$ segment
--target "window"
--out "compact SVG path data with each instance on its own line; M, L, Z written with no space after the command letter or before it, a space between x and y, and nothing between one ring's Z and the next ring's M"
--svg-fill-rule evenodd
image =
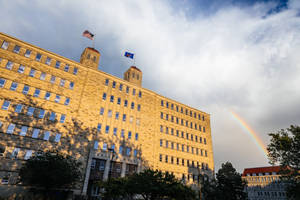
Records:
M56 118L56 113L55 112L51 112L49 119L49 120L54 121Z
M106 93L103 93L102 99L105 100L106 100L106 95L107 97Z
M38 137L40 130L41 129L34 128L33 131L32 138L38 138Z
M182 159L182 163L183 167L185 163L184 160L185 159Z
M60 68L60 63L61 65L60 61L56 61L55 68Z
M132 123L133 121L133 116L130 116L129 122Z
M111 117L112 115L112 110L108 110L108 117Z
M177 142L177 150L179 150L179 144Z
M168 144L169 144L167 140L166 142L166 148L168 148Z
M161 112L161 119L163 119L163 112Z
M74 67L73 72L74 75L77 75L78 71L78 68Z
M126 89L126 93L129 93L129 87L127 85Z
M69 105L70 101L70 98L68 97L66 97L64 105Z
M205 132L205 127L203 127L203 132Z
M31 54L31 50L27 49L24 55L25 57L29 58Z
M74 89L74 82L70 82L69 87L69 89Z
M51 93L50 92L46 92L45 94L45 98L44 96L45 100L49 100L51 95Z
M135 140L138 140L138 133L136 133L135 136Z
M62 114L60 119L60 123L64 123L65 122L66 116L63 114Z
M184 145L182 145L182 152L184 152Z
M20 136L25 136L27 132L28 128L27 126L23 126L21 127Z
M113 104L114 100L114 96L112 94L110 97L110 102L112 102Z
M109 128L111 128L107 125L106 124L105 133L109 133Z
M123 146L120 146L119 149L119 154L123 154Z
M24 160L28 160L32 155L32 150L26 150L26 153L24 157Z
M6 69L11 70L13 66L14 63L10 61L8 61L6 65Z
M69 71L69 65L66 64L64 68L64 71L67 72Z
M40 61L42 56L40 53L37 53L36 57L36 61Z
M23 106L22 104L17 104L15 110L15 112L20 113L21 113Z
M102 124L100 123L98 123L97 127L97 131L100 132L101 130Z
M26 66L20 65L18 71L18 73L24 73L25 67Z
M118 98L117 100L117 104L120 105L121 103L121 98Z
M22 93L26 95L27 95L29 90L29 86L28 85L24 85Z
M173 111L174 107L174 104L171 104L171 108Z
M30 116L32 116L34 112L35 108L33 107L29 107L27 111L27 115Z
M134 109L134 102L132 102L131 105L131 109Z
M100 115L103 115L104 113L104 108L102 106L100 109Z
M51 58L47 57L45 64L50 65L51 63Z
M8 110L10 103L10 101L5 100L3 103L2 108L0 109L4 110Z
M113 132L113 133L116 137L117 133L117 129L118 128L114 127Z
M176 136L179 137L179 130L176 130Z
M113 80L112 88L115 88L116 86L116 82L114 81Z
M59 103L61 97L59 96L61 95L56 95L55 100L53 100L57 103Z
M94 141L94 147L93 145L94 150L97 150L98 148L98 144L99 146L98 141Z
M204 140L204 144L206 144L206 138L202 139Z
M205 150L205 157L207 157L207 150Z
M120 119L119 118L119 112L116 112L115 117L116 120Z
M165 162L168 163L168 155L166 155L165 158Z
M20 150L20 148L14 148L13 152L12 153L11 158L17 158L18 156L18 154Z
M142 92L140 90L139 92L139 96L141 99L142 95Z
M62 79L60 81L60 86L64 87L65 83L65 81L66 80Z
M36 70L32 68L31 69L29 75L30 77L34 77L35 75Z
M106 79L105 81L105 85L108 85L109 83L109 79Z
M45 80L46 74L45 72L42 72L40 76L40 80Z
M141 105L139 103L137 106L137 110L140 111L141 109Z
M166 103L166 108L170 107L169 106L169 103L167 101Z
M53 75L52 74L50 81L51 83L55 83L56 77Z
M119 90L122 91L123 87L123 85L121 83L119 86Z
M5 84L6 80L2 78L0 78L0 88L3 88Z
M104 142L103 145L103 149L101 150L106 151L107 151L107 143Z
M41 109L40 108L39 116L37 116L41 119L43 119L45 114L45 110Z
M9 45L9 43L5 41L3 41L1 48L7 50Z
M136 93L136 89L133 89L132 95L134 96Z
M13 133L15 128L15 124L12 123L8 125L10 126L7 127L6 133L8 134L12 134Z
M170 119L169 118L169 115L167 113L166 115L166 120Z
M124 106L127 107L128 103L128 101L126 99L124 102Z
M123 114L123 121L126 121L126 114Z
M162 162L162 154L160 154L159 157L159 161Z
M161 148L163 145L163 141L164 140L160 139L160 144Z
M43 139L44 140L48 141L50 136L50 131L45 131Z
M189 151L189 146L186 147L187 151L188 153Z
M130 130L128 133L128 139L131 139L132 133Z
M170 133L169 132L169 128L167 126L166 128L166 134Z
M131 152L131 148L129 147L127 147L126 150L126 155L129 156L130 156Z
M164 126L160 125L160 132L163 132L163 127Z
M140 125L140 119L137 118L136 120L136 124L139 125Z
M124 138L125 136L125 132L123 128L121 131L121 137Z
M10 89L10 90L15 91L16 91L18 84L19 83L13 82L12 83Z
M134 151L134 157L137 157L138 151L136 148Z

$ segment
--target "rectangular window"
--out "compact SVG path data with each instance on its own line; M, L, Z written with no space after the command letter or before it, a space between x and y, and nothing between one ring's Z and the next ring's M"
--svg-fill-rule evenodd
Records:
M140 119L137 118L136 121L136 123L139 127L140 123Z
M203 132L205 132L205 127L203 127Z
M10 90L15 91L16 91L18 84L19 83L13 82L12 83L10 89Z
M133 121L133 116L130 116L129 121L131 124Z
M116 137L117 133L117 129L118 128L114 127L113 132L113 133Z
M174 104L171 104L171 108L173 111L174 107Z
M61 102L60 101L60 97L61 99L60 95L56 95L55 100L53 100L57 103Z
M125 123L126 119L126 114L123 114L123 119L122 119Z
M100 123L98 123L97 127L97 131L100 132L102 127L102 124Z
M8 49L9 43L7 41L3 41L1 48L7 50Z
M113 80L112 88L115 88L116 86L116 82L114 81Z
M169 132L169 128L167 126L166 128L166 134L170 133Z
M41 129L34 128L33 131L32 138L38 138L38 137L40 130Z
M106 79L105 81L105 85L108 85L109 83L109 79Z
M2 78L0 78L0 88L3 88L5 84L6 80Z
M126 155L129 156L130 156L131 152L131 148L129 147L127 147L126 150Z
M36 57L36 61L40 61L42 56L40 53L37 53Z
M121 83L119 86L119 90L122 91L123 87L123 85Z
M182 145L182 152L184 152L184 145Z
M54 121L56 118L56 113L55 112L51 112L49 119L49 120Z
M101 150L106 151L107 151L107 143L104 142L103 145L103 149Z
M114 100L114 96L112 94L110 97L110 102L112 102L113 104Z
M77 75L78 71L78 68L74 67L73 72L74 75Z
M120 119L119 118L119 112L116 112L115 117L116 120Z
M131 109L134 109L134 102L132 102L131 105Z
M27 49L24 55L25 57L29 58L31 54L31 50Z
M74 82L70 82L69 87L69 89L72 89L73 91L74 87Z
M121 154L122 156L123 152L123 146L120 146L119 149L119 154Z
M18 73L24 73L25 67L26 66L20 65L18 71Z
M20 150L20 148L14 148L14 149L11 155L11 158L17 158L18 156L18 154Z
M106 124L105 133L109 133L109 128L111 128L107 125Z
M206 143L206 138L203 139L204 143L205 145Z
M139 92L139 96L141 99L142 95L142 92L140 90Z
M41 109L40 108L39 116L37 116L41 119L43 119L45 114L45 110Z
M179 137L179 130L176 130L176 136Z
M4 110L8 110L10 103L10 101L5 100L3 103L2 108L0 109Z
M104 113L104 108L102 106L100 109L100 115L103 115Z
M177 150L179 150L179 144L177 142Z
M32 150L26 150L26 153L24 157L24 160L27 160L31 158L32 154Z
M33 107L29 107L27 111L27 115L30 116L32 116L34 112L35 108Z
M128 101L126 99L124 102L124 106L127 107L128 103Z
M66 97L64 104L65 105L69 105L70 101L70 98L68 97Z
M121 131L121 137L124 138L125 136L125 132L123 128Z
M118 98L117 100L117 104L120 105L121 103L121 98Z
M189 146L186 147L187 151L188 153L189 151Z
M160 125L160 132L163 132L163 127L164 126Z
M163 141L164 140L160 139L160 144L161 148L163 145Z
M168 148L168 144L169 144L167 140L166 142L166 148Z
M8 125L10 126L7 127L6 133L8 134L12 134L13 133L15 128L15 124L12 123Z
M169 118L169 115L167 113L166 115L166 120L170 119Z
M23 126L21 127L20 136L25 136L27 132L28 128L27 126Z
M139 112L141 110L141 106L142 105L138 104L137 109Z
M60 61L56 61L55 68L60 68L60 63L61 65Z
M162 154L160 154L159 157L159 161L162 162Z
M162 120L163 118L163 112L161 112L161 116L160 116Z
M136 148L134 151L134 157L137 157L138 151Z
M24 87L22 93L26 95L27 95L29 90L29 86L28 85L24 85Z
M30 77L34 77L36 72L37 71L33 68L31 68L29 75Z
M60 81L60 86L64 87L66 80L62 79Z
M105 100L106 100L106 95L107 97L106 93L103 93L102 99Z
M17 104L15 108L15 112L20 113L21 113L23 106L22 104Z
M67 72L69 71L69 65L66 64L64 68L64 71Z
M128 133L128 139L131 139L132 134L130 130Z
M136 133L135 136L135 140L138 140L138 133Z
M40 76L40 80L45 80L46 74L45 72L42 72Z
M45 64L50 65L51 63L51 58L47 57Z
M108 110L108 116L109 118L112 117L112 110Z
M126 89L126 93L129 93L129 87L127 85Z
M14 63L10 61L8 61L6 65L6 69L11 70L12 70L13 65Z
M45 95L44 99L46 100L50 100L51 93L50 92L46 92Z
M64 123L66 118L67 117L63 114L61 114L60 123Z
M169 108L169 104L170 103L166 102L166 108Z
M56 77L53 75L52 74L50 81L51 83L55 83Z
M97 150L98 148L98 144L99 146L98 141L94 141L94 147L93 145L94 150Z
M136 89L133 89L132 95L134 96L136 93Z
M165 162L168 163L168 155L166 155L165 158Z

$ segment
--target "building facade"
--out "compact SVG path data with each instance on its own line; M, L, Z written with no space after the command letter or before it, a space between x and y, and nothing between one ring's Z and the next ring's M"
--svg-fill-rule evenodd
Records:
M270 167L248 168L244 169L244 171L242 175L242 179L246 181L247 181L247 186L246 191L248 195L248 199L251 200L285 200L287 199L285 190L285 186L284 183L280 182L280 177L279 173L280 169L280 166L272 166Z
M51 150L56 149L74 157L83 163L84 179L75 192L83 194L89 192L97 195L99 188L93 186L93 181L116 176L122 176L148 168L157 169L169 172L188 183L192 183L198 179L199 173L213 174L214 165L210 121L210 115L206 113L160 95L154 92L142 87L142 71L135 66L131 66L124 74L124 79L113 76L98 69L101 54L94 48L87 47L81 55L80 62L76 62L4 34L0 32L0 174L1 188L16 184L21 185L18 181L18 170L23 162L39 151Z

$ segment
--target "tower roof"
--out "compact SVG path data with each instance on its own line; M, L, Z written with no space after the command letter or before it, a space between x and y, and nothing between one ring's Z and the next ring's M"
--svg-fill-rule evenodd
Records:
M99 51L94 48L90 47L87 47L87 49L89 49L99 54L100 54Z
M133 66L129 67L137 70L141 72L141 70L135 66Z

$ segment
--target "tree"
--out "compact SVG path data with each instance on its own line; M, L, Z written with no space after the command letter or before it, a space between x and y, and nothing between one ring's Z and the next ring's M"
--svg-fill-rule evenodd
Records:
M281 172L280 170L282 181L287 182L287 196L291 199L300 199L300 174L299 176L300 168L300 127L291 125L290 128L282 129L276 133L270 133L271 139L270 143L267 148L268 152L269 162L273 165L279 163L281 167Z
M219 169L217 174L216 175L216 180L210 180L212 181L207 180L204 182L204 186L202 190L204 197L205 200L223 200L221 199L228 200L242 200L247 199L247 195L244 191L246 184L247 183L242 180L241 176L232 165L230 162L226 162L225 164L223 163L221 168Z
M19 174L22 182L29 185L39 187L50 190L53 189L66 188L74 186L75 183L81 179L81 163L72 158L71 156L62 154L58 152L52 152L48 151L46 152L42 152L32 157L24 163L20 170Z
M123 178L111 179L101 184L104 189L103 196L104 199L119 199L117 198L126 199L134 199L134 197L140 197L145 200L157 200L161 199L184 200L192 200L196 198L195 192L191 188L187 186L182 184L179 180L177 180L173 174L166 173L156 170L156 171L149 169L138 174L134 174Z

